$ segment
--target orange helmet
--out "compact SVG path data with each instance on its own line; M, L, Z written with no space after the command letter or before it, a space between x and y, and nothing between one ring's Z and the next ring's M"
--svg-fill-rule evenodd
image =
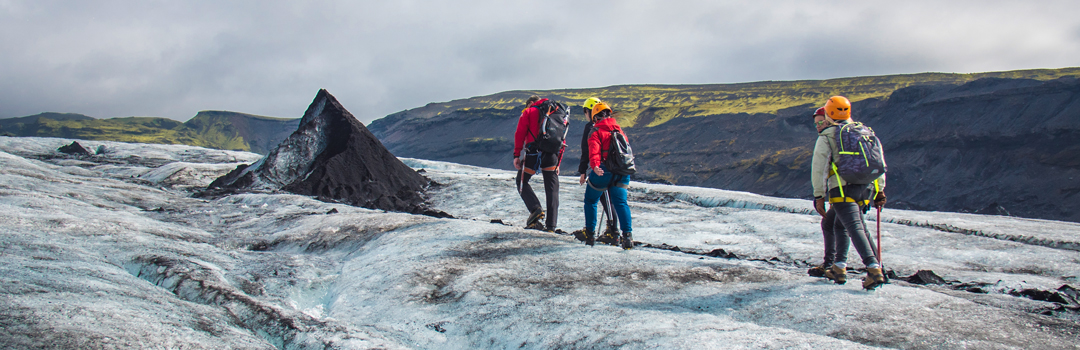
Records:
M596 115L602 111L605 110L611 111L611 108L604 102L598 102L593 106L592 111L592 115Z
M836 120L848 120L851 116L851 104L849 100L842 96L834 96L829 98L824 107L827 117Z

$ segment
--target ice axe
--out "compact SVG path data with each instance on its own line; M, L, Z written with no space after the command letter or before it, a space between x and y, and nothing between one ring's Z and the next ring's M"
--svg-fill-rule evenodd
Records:
M517 190L520 196L522 189L522 185L524 181L523 180L524 166L522 166L522 168L518 170L517 181Z

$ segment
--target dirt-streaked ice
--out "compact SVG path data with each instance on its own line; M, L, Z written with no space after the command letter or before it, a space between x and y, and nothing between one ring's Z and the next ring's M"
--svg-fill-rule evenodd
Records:
M185 146L79 141L90 150L104 144L105 154L77 159L54 152L71 139L0 137L0 284L0 344L5 347L90 348L645 348L1076 348L1080 330L1076 313L1058 304L1010 295L1025 289L1052 291L1065 284L1076 286L1080 267L1079 224L981 215L885 210L882 214L883 261L901 277L926 268L951 281L983 285L985 295L945 286L920 286L897 281L872 292L860 290L857 271L846 286L806 276L806 267L821 260L821 233L809 202L713 189L631 183L631 199L636 241L698 253L721 249L738 257L727 259L642 247L629 251L607 246L587 247L568 236L521 229L527 214L513 187L511 172L414 159L405 162L441 184L429 193L434 207L458 218L444 219L351 207L291 194L243 194L211 200L190 197L190 191L260 155ZM560 228L569 231L583 226L580 185L569 175L562 180ZM854 250L848 261L861 268Z

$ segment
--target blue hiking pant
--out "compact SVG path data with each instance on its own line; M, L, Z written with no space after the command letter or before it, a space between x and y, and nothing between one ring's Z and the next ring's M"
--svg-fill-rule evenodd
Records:
M597 213L597 204L602 194L606 191L611 201L611 207L617 216L619 222L620 230L625 233L632 232L632 225L630 209L627 200L627 188L629 184L629 176L615 175L610 172L603 166L600 167L605 171L603 176L590 172L588 176L587 188L585 192L584 205L586 229L596 233Z

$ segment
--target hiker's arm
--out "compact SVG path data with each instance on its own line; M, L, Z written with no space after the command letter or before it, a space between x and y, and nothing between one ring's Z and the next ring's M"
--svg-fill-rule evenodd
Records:
M593 124L589 123L585 125L585 129L583 132L581 142L581 155L578 168L578 174L584 175L588 172L589 168L589 147L588 142L590 134Z
M886 174L882 174L882 175L879 179L875 180L877 194L876 192L873 202L874 207L880 209L884 206L887 201L884 191L886 182Z
M827 136L820 135L817 140L814 148L811 166L813 193L814 198L825 197L827 189L825 185L826 177L826 173L828 170L828 164L831 152L827 142Z
M873 206L876 208L880 209L886 204L887 200L886 196L885 196L884 192L878 192L873 202Z
M534 108L526 108L519 117L519 119L514 136L514 145L513 156L516 160L520 155L524 145L525 137L529 131L528 127L529 125L529 112Z
M601 146L600 136L598 136L602 133L598 131L591 134L588 141L589 147L589 164L590 168L597 169L601 163Z

